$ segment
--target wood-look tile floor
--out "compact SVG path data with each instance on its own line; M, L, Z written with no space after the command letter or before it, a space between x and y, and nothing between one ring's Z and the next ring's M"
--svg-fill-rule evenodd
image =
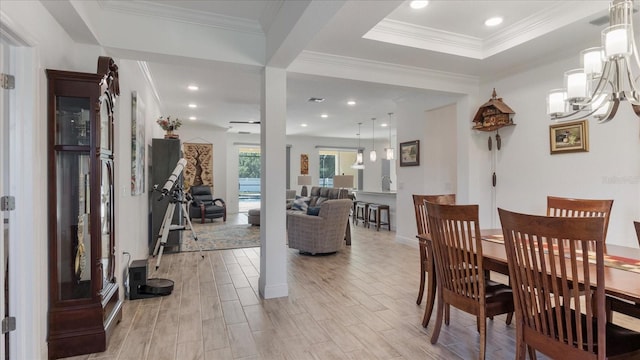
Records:
M106 352L70 358L75 360L94 359L140 360L309 359L474 359L478 357L479 340L474 317L455 309L451 309L451 326L443 326L437 345L430 344L435 314L426 330L420 325L424 306L415 304L419 277L419 257L417 248L395 242L395 233L355 227L352 231L352 246L344 248L335 255L311 257L301 255L295 250L288 249L289 297L265 300L258 297L259 248L213 251L204 252L204 260L195 252L163 255L160 269L153 276L175 280L175 288L170 296L124 302L122 322L117 325ZM513 359L515 355L515 327L505 325L505 316L500 316L488 322L487 359ZM627 326L640 330L640 322L617 314L615 318ZM231 218L227 222L246 223L246 216L240 214Z

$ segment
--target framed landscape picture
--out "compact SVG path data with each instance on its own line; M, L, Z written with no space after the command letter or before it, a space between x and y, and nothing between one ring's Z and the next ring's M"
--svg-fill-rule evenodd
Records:
M419 166L419 153L420 155L419 146L419 140L412 141L400 143L400 166Z
M589 150L588 139L588 124L587 120L575 121L577 122L555 124L550 126L550 153L554 154L570 152L586 152Z

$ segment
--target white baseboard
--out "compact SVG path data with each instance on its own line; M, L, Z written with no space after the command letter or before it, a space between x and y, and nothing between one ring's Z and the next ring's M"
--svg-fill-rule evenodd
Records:
M396 236L396 242L407 245L417 248L419 247L418 239L414 237L412 238L407 237L403 236Z
M288 286L287 282L282 284L262 287L261 285L259 288L260 292L260 296L264 299L269 299L283 297L288 297Z

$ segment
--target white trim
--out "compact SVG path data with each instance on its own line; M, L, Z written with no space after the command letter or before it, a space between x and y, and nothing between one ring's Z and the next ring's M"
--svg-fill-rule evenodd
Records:
M419 244L417 238L408 238L404 236L398 235L396 235L396 242L402 244L408 245L412 247L418 248L419 246Z
M146 61L136 61L146 81L149 86L157 105L161 111L163 110L161 107L162 103L156 86L153 80L153 77Z
M288 283L279 284L267 286L264 287L263 293L259 294L263 297L261 298L267 299L283 297L288 297ZM260 280L264 279L261 275Z
M259 22L236 17L222 15L214 13L181 8L150 1L136 1L104 0L98 2L101 8L119 12L138 15L142 16L162 18L184 23L200 25L238 32L265 35Z

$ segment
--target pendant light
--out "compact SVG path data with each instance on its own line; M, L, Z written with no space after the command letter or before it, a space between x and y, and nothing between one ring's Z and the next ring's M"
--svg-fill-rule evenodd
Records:
M388 113L389 117L389 122L388 126L389 128L389 147L385 149L386 155L386 159L389 160L393 160L394 158L394 149L392 145L391 132L391 115L392 117L393 113Z
M375 124L376 118L372 118L372 149L370 152L370 158L371 162L375 162L377 158L377 154L375 150Z
M360 130L361 126L362 122L358 123L358 134L357 132L358 140L358 145L357 149L356 162L350 166L352 167L350 168L357 169L364 169L363 154L360 144Z

